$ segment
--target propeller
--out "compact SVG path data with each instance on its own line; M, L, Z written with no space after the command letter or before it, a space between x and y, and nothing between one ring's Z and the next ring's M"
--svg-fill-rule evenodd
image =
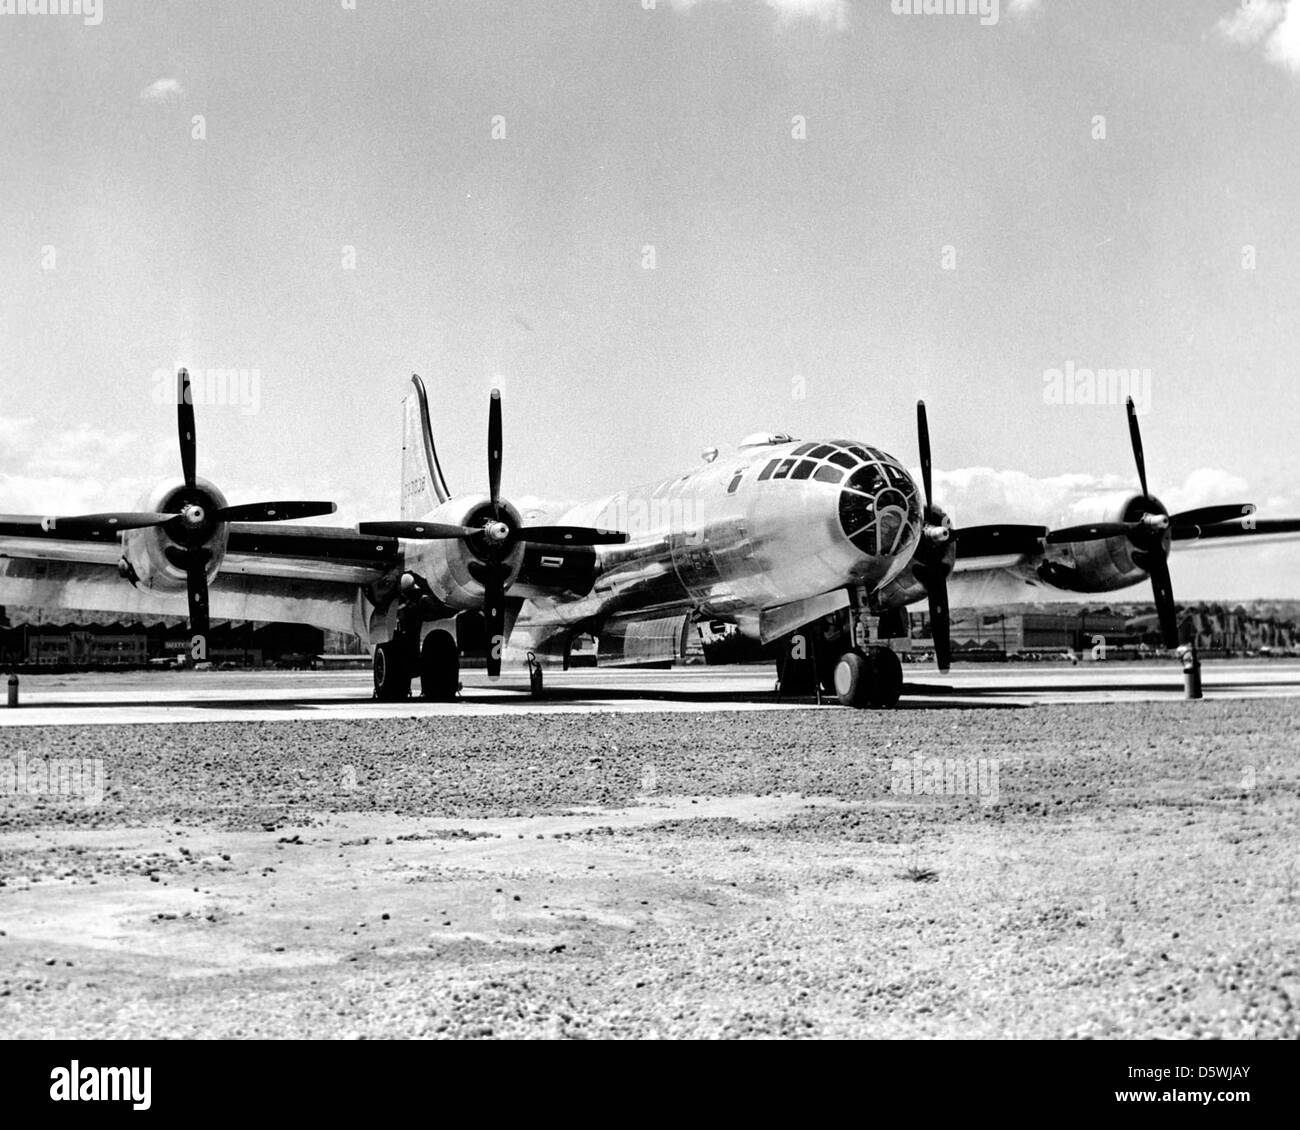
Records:
M41 519L42 528L49 531L64 531L90 537L116 536L117 531L163 527L175 543L164 550L167 560L186 574L192 659L205 658L209 626L207 569L213 555L206 545L219 524L236 521L247 522L280 521L335 513L335 503L322 501L276 501L217 507L209 491L196 478L196 429L191 387L187 369L180 369L177 376L177 413L179 441L184 487L171 496L180 509L173 512L112 512Z
M926 588L932 637L938 670L948 671L951 660L951 627L947 588L947 579L952 570L953 558L949 545L952 533L947 517L934 505L931 450L927 416L924 400L917 402L917 424L924 498L922 535L914 559L913 572Z
M1149 491L1142 438L1133 399L1128 397L1126 407L1130 439L1145 507L1143 513L1133 521L1106 522L1073 526L1052 531L1044 538L1048 544L1066 544L1126 537L1134 548L1134 563L1147 572L1151 580L1162 640L1167 648L1174 649L1179 645L1177 612L1168 565L1168 557L1171 541L1199 537L1202 527L1214 526L1254 514L1255 504L1221 504L1197 508L1168 515Z
M484 527L471 527L430 522L404 521L365 522L358 524L358 532L368 536L398 537L414 540L453 540L473 537L484 533ZM514 531L518 539L535 544L581 546L590 546L627 543L628 536L621 532L604 531L586 527L568 526L523 526Z
M172 564L185 571L191 636L191 658L205 659L210 624L207 571L212 555L206 544L219 524L235 521L248 522L280 521L335 513L336 504L324 501L276 501L217 507L209 506L213 500L197 480L195 415L189 373L184 367L177 374L177 415L180 452L185 488L180 494L183 504L178 513L165 516L163 521L149 524L161 525L178 544L169 547L164 553Z
M934 503L932 461L927 412L924 401L917 401L917 425L925 505L921 539L914 558L913 573L926 589L937 665L940 671L949 670L951 660L951 620L946 580L951 573L957 556L968 557L1029 554L1040 552L1046 527L1032 525L994 524L953 529L948 518Z
M509 553L519 541L547 545L588 546L622 544L629 540L626 533L563 525L515 526L509 511L502 509L500 491L503 450L502 408L500 391L494 388L490 395L488 429L488 472L490 516L479 527L424 521L384 521L359 523L357 529L362 535L396 537L417 540L454 540L473 541L475 550L483 559L469 564L469 574L483 586L484 592L482 609L488 642L487 671L492 678L501 674L501 654L505 644L505 603L506 583L510 574Z

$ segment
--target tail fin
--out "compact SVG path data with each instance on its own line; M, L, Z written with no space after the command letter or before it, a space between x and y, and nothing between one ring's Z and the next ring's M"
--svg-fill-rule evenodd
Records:
M401 496L401 519L419 519L425 517L450 497L438 460L432 437L425 386L418 374L411 377L412 386L403 403L404 416Z

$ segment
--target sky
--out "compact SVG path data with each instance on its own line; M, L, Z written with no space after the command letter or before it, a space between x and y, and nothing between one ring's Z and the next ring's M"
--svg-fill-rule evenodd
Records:
M1135 373L1152 488L1172 509L1217 501L1257 501L1263 516L1300 516L1295 450L1300 408L1300 0L1004 0L971 14L912 14L905 0L333 0L204 4L104 0L93 14L37 14L0 0L0 511L38 514L133 508L148 487L179 472L174 413L158 374L242 371L221 404L198 399L199 469L232 500L331 497L343 523L398 516L402 398L412 371L427 381L441 462L453 491L484 490L488 390L504 390L506 495L578 500L691 468L702 451L762 430L863 440L916 463L915 400L928 401L939 501L959 523L1062 520L1079 498L1135 483L1121 395L1088 404L1050 390L1103 369ZM1300 545L1174 556L1179 598L1300 597Z

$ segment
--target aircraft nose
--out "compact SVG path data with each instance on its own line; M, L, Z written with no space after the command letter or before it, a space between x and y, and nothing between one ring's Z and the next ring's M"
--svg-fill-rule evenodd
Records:
M851 473L841 488L838 505L841 529L857 549L868 556L894 558L912 553L922 522L922 510L916 485L898 462L891 457L871 450L869 459Z

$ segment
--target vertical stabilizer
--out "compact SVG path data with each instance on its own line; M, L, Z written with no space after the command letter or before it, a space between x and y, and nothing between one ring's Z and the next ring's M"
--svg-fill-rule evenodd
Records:
M440 504L450 497L437 457L432 436L426 391L422 379L417 375L412 375L410 389L403 403L403 442L401 500L401 519L418 519L426 517Z

